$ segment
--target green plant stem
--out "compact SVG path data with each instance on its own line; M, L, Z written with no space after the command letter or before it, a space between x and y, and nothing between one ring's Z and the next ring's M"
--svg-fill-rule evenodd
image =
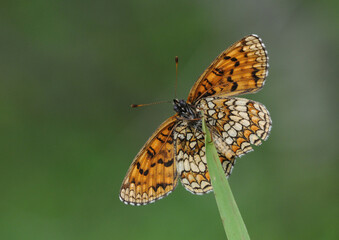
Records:
M228 240L249 240L250 238L244 222L242 218L234 198L230 187L228 181L225 176L225 173L223 169L216 149L211 138L211 135L209 130L206 126L205 120L203 118L203 130L205 134L206 157L207 163L212 185L214 191L215 197L224 228L227 236Z

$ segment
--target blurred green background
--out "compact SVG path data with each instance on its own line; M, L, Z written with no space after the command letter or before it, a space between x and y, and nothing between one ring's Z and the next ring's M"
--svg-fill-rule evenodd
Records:
M172 100L174 96L175 74L174 56L179 55L179 74L178 97L186 99L189 90L197 78L220 52L245 35L256 33L263 39L270 57L270 72L263 90L256 94L244 96L264 103L272 115L273 126L270 138L253 152L238 160L230 181L237 202L252 239L339 239L338 177L339 155L337 150L338 118L338 62L339 48L338 15L339 1L190 1L185 0L165 1L58 1L34 0L30 1L2 1L0 11L0 157L1 161L0 176L1 197L0 204L0 239L216 239L225 238L213 194L198 196L188 193L180 184L174 192L164 199L153 204L141 207L125 206L118 198L120 185L131 162L143 144L162 121L173 114L172 104L164 104L137 109L128 108L131 103L146 103L161 100Z

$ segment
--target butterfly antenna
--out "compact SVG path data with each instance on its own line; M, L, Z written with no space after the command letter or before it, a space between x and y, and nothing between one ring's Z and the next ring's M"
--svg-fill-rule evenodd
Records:
M158 101L160 102L156 102L144 104L131 104L130 106L133 108L142 107L146 106L159 104L164 103L171 103L171 101Z
M176 75L175 90L175 99L177 96L177 90L178 76L178 56L175 57L176 69Z

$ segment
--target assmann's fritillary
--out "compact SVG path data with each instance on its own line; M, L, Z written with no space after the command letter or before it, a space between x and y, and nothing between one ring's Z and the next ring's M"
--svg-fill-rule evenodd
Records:
M205 155L204 137L201 119L204 114L226 176L230 175L236 158L252 150L251 144L260 145L262 140L266 140L269 134L271 126L270 115L263 104L242 98L231 97L237 95L256 92L262 88L268 72L268 57L264 45L259 37L255 35L249 35L222 52L200 77L190 91L187 101L174 99L173 101L176 114L166 120L149 139L134 159L123 181L120 192L120 198L125 204L142 205L153 202L169 194L175 188L179 177L185 189L195 194L202 194L212 191Z

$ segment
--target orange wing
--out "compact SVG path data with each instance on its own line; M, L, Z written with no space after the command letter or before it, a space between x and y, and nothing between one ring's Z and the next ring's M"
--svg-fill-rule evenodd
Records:
M249 35L233 45L219 55L200 77L191 89L188 98L186 102L193 103L202 98L213 95L224 96L232 96L247 93L252 93L258 91L263 87L265 79L268 73L268 57L264 45L259 37L255 35Z
M134 159L127 173L120 190L120 198L125 204L142 205L150 203L167 195L175 188L177 181L177 175L176 164L174 160L173 127L174 128L177 122L176 115L174 115L161 124L160 126L150 138Z

